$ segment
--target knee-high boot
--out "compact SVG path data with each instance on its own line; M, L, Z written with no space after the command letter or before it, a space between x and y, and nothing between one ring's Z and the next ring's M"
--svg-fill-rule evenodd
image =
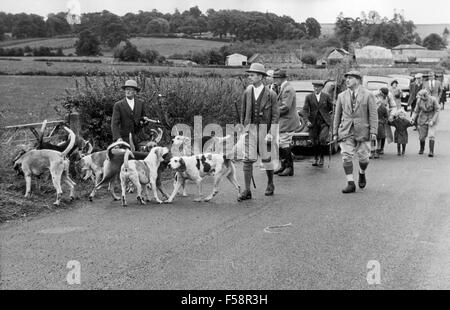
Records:
M429 140L429 155L427 156L432 157L434 157L434 149L435 141L433 140Z
M291 147L287 147L289 148L285 148L286 164L286 168L283 172L278 174L280 176L293 176L294 174L293 159L291 151Z
M278 174L284 171L286 167L286 165L285 152L283 148L279 148L279 153L280 167L278 169L274 171L274 174Z
M238 199L239 202L245 200L252 199L251 190L250 190L252 175L253 177L253 163L249 162L244 162L243 168L244 176L245 190L239 195Z

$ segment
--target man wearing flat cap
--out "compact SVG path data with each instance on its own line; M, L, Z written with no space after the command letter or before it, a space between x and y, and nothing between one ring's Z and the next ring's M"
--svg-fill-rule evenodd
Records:
M241 113L240 120L246 131L245 140L243 166L245 189L238 198L238 201L252 199L251 189L250 185L253 174L253 163L255 163L260 156L267 176L268 182L265 195L270 196L274 194L274 184L273 180L274 172L274 158L262 149L263 144L270 143L278 140L278 130L279 112L276 93L263 84L263 80L266 75L264 65L257 63L253 63L247 71L250 84L243 93L241 101ZM266 133L260 129L266 126Z
M358 186L363 189L366 185L366 170L368 166L371 148L371 141L377 140L378 122L378 113L374 95L369 91L361 86L362 76L358 71L351 71L345 74L347 89L339 94L336 104L335 114L333 128L333 138L335 142L340 141L340 145L343 162L343 166L347 180L347 186L341 191L346 194L356 192L356 187L353 176L353 159L356 153L359 163L359 175Z
M113 139L115 141L124 141L130 144L129 137L131 133L134 145L137 145L137 132L150 120L145 116L143 103L135 97L140 90L135 80L127 80L122 87L125 94L125 98L119 101L114 104L111 124Z
M275 171L274 173L280 176L294 176L294 170L293 159L291 150L292 146L292 138L294 134L300 127L300 123L296 105L296 94L294 89L287 80L287 74L285 70L277 69L274 73L274 79L276 84L279 85L279 93L277 99L279 110L279 155L281 163L280 168Z
M312 81L314 92L310 94L306 97L303 112L308 127L311 140L312 140L315 160L312 165L315 166L323 167L324 161L324 155L329 152L329 148L327 144L329 141L330 128L332 120L333 106L332 98L327 94L322 91L324 85L324 81Z
M410 84L410 89L409 93L408 106L411 108L410 115L411 117L413 113L414 112L417 100L417 95L420 90L424 88L423 80L423 76L420 72L415 75L415 80L414 82Z

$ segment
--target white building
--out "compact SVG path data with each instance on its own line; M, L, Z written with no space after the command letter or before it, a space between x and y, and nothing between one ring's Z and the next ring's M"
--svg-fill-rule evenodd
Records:
M246 65L247 61L247 56L235 53L235 54L228 55L226 58L225 65L228 66L242 66Z

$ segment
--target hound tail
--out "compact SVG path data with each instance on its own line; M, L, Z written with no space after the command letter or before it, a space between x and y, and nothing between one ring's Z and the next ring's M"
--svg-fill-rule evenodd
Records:
M122 145L128 148L129 149L131 148L129 144L123 141L118 141L120 142L116 142L108 146L107 151L107 159L110 160L114 156L112 152L112 149L120 145Z
M124 156L124 160L123 165L124 169L128 169L129 165L129 157L131 156L133 159L134 157L133 153L129 150L127 149Z
M69 128L65 126L64 125L64 129L69 133L69 143L66 149L61 153L63 157L66 157L70 151L71 151L74 146L76 141L76 137L74 132Z

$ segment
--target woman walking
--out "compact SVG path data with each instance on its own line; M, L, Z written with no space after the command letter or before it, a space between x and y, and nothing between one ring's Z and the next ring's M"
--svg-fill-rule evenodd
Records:
M419 135L420 147L419 154L423 155L425 146L425 141L428 136L429 140L429 157L434 157L435 136L437 124L438 124L440 107L435 97L431 96L428 90L424 89L419 91L417 103L410 123L413 123L417 120Z

